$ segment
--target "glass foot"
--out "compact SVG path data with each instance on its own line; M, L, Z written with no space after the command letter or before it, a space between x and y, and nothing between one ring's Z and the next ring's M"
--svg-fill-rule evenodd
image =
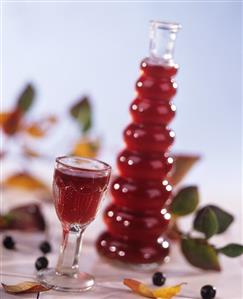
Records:
M95 280L93 276L86 273L82 272L72 275L59 274L55 269L45 269L47 270L42 270L37 273L37 278L40 283L45 286L49 288L53 288L54 290L68 292L82 292L88 290L94 286L95 282Z

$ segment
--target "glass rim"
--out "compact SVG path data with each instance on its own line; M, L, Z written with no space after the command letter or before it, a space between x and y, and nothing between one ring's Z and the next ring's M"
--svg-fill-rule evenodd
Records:
M67 168L75 170L91 172L100 172L111 171L111 166L105 162L102 161L97 159L91 158L82 157L73 155L63 155L65 156L60 156L55 158L55 162ZM82 161L91 162L95 162L101 164L99 165L103 165L103 168L99 169L91 169L82 167L82 165L78 166L74 166L64 162L64 161L61 160L66 158L74 158Z

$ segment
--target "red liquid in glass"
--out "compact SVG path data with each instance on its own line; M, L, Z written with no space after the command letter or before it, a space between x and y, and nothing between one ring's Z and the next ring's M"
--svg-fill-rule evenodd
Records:
M171 100L175 94L177 86L172 77L177 73L177 65L169 67L160 65L150 64L147 58L141 64L141 75L136 84L137 95L130 107L130 112L133 120L124 131L124 140L127 147L118 155L117 164L120 175L113 181L111 190L112 204L105 209L104 218L108 230L102 234L97 241L97 249L103 255L112 259L134 264L160 263L168 256L169 244L162 236L168 226L170 215L164 207L170 203L170 197L172 189L167 179L172 168L173 161L168 152L174 140L174 133L167 126L175 114L175 107Z
M92 221L95 217L104 191L106 190L109 179L109 176L101 176L101 175L91 171L81 173L76 170L66 169L55 169L53 185L56 211L59 218L63 226L67 226L73 224L85 225Z

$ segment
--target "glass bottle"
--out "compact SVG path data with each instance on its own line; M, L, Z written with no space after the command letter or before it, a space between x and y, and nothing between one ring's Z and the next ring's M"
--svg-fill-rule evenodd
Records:
M173 159L169 154L170 147L173 143L175 135L168 125L174 117L176 108L172 101L177 89L177 85L173 78L177 73L178 65L174 63L174 49L177 33L181 26L176 23L172 23L152 21L150 29L150 50L149 57L144 59L140 66L141 74L136 83L136 96L130 107L130 113L133 121L125 128L123 135L125 143L125 149L121 151L117 158L117 164L119 176L114 179L111 186L112 203L108 206L103 215L107 230L99 236L96 244L98 252L103 256L113 261L128 264L136 268L152 269L168 259L169 249L169 242L162 237L169 224L170 215L166 207L170 204L172 187L169 183L169 176L173 163Z

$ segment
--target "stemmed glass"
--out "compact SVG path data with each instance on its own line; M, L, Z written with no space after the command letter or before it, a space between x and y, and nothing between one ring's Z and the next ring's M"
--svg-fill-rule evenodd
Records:
M64 156L56 158L55 169L53 181L53 190L55 209L63 229L63 239L57 264L56 269L50 269L42 270L37 273L37 277L41 284L62 291L73 291L78 292L90 289L94 284L94 278L92 275L79 271L79 254L83 233L87 226L94 220L100 205L101 200L107 188L111 172L111 167L106 163L93 159L89 159L73 156Z

